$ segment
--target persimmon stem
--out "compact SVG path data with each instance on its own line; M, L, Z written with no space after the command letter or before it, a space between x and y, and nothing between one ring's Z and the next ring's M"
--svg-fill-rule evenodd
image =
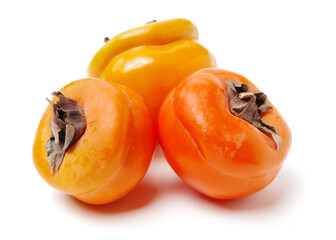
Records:
M157 22L155 19L150 21L146 23L145 24L145 25ZM110 39L111 38L105 37L104 39L104 43L107 43Z
M50 121L51 135L47 142L45 146L47 151L47 157L50 167L49 169L52 175L53 174L58 171L61 164L64 158L65 153L80 137L83 133L86 127L84 114L81 105L76 101L70 98L65 97L61 92L53 92L52 95L59 98L59 101L54 104L53 102L48 99L46 100L53 106L53 119Z
M146 23L145 25L157 22L155 19L153 20L152 20Z
M267 97L264 93L260 92L255 94L248 92L249 86L246 84L242 84L238 82L229 80L225 83L228 85L228 93L230 108L231 113L240 118L248 122L259 129L260 131L270 133L277 146L277 152L281 145L281 137L277 133L275 128L265 123L261 119L262 113L273 109L272 105L266 101Z

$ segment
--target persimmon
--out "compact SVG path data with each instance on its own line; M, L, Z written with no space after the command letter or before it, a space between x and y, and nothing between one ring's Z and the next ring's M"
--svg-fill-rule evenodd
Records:
M103 80L88 78L72 82L59 91L55 93L40 122L37 130L33 146L33 161L38 172L46 182L53 187L70 195L84 202L92 204L103 204L111 202L123 196L138 184L144 176L149 166L156 142L153 119L141 96L129 88L114 83L110 84Z
M221 199L230 199L243 197L256 192L267 186L277 175L288 153L291 143L291 135L289 127L277 109L267 100L267 96L259 91L255 85L243 76L232 72L218 69L204 69L194 73L181 82L168 94L161 107L158 118L159 143L170 165L179 177L196 190L210 197Z
M110 82L116 82L132 88L142 95L155 120L156 120L160 106L164 98L172 88L176 86L178 82L192 73L200 69L213 67L217 66L214 56L204 47L198 41L198 31L196 26L190 21L186 19L172 19L167 21L151 22L144 25L124 32L117 35L111 39L107 39L106 43L95 55L89 65L88 70L88 76L98 78Z

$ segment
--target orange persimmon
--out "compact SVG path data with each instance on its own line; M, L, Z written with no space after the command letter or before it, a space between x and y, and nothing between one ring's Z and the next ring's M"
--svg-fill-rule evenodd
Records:
M235 73L218 69L204 69L194 73L181 82L167 96L161 107L158 118L158 124L159 142L169 164L177 174L181 178L189 185L200 192L211 197L221 199L228 199L239 198L257 192L269 184L277 175L289 150L291 143L291 133L285 121L275 107L266 99L266 95L260 92L256 86L244 77Z
M70 195L84 202L92 204L105 204L122 197L138 184L144 176L149 166L156 142L154 128L154 122L149 111L145 105L141 96L131 89L114 83L110 84L103 80L88 78L72 82L57 92L47 108L38 127L33 146L33 161L38 172L46 182L53 187Z

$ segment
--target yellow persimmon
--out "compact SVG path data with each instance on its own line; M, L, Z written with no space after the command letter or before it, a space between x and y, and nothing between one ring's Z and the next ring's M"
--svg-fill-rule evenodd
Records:
M160 22L152 22L143 26L121 33L110 40L99 50L92 60L88 68L88 76L102 79L111 83L115 82L120 83L133 89L140 93L143 97L155 120L159 109L164 98L173 87L184 78L190 74L202 68L207 68L216 67L216 63L215 59L209 51L197 42L198 38L198 31L195 25L187 19L173 19Z

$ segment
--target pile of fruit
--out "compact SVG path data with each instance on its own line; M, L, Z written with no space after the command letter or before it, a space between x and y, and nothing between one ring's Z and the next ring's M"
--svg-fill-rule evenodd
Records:
M147 172L158 139L159 144L170 166L183 181L196 190L210 197L221 199L230 199L243 197L263 189L276 177L288 153L291 143L291 133L286 123L278 111L255 85L244 77L238 74L217 68L215 57L198 42L198 30L193 23L185 19L173 19L160 22L153 21L143 26L122 33L111 39L106 39L106 43L93 58L88 68L88 78L72 82L54 93L38 127L33 146L33 160L39 174L53 187L89 204L106 204L124 196L140 182Z

